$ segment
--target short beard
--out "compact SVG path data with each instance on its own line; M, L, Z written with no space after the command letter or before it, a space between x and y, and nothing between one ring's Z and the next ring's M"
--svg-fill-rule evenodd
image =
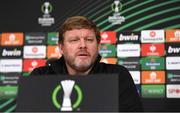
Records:
M84 72L90 69L92 66L94 62L86 61L75 61L72 65L73 68L77 70L77 71ZM81 62L81 63L80 64L80 62Z
M92 68L94 64L97 59L98 55L98 52L94 57L92 61L90 60L91 61L87 60L89 61L85 60L81 61L82 60L77 61L77 60L72 61L66 60L68 62L66 62L72 69L76 70L76 71L81 73L86 72Z
M92 69L92 68L98 57L98 52L93 56L92 60L85 60L81 61L83 60L77 61L75 60L73 63L74 68L78 71L82 72L86 72L91 69Z

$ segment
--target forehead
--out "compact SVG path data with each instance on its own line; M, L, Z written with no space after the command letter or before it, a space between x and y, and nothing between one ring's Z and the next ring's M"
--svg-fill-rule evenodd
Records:
M90 36L95 36L95 33L93 29L72 29L74 30L69 30L64 33L64 37L72 37L77 36L81 37Z

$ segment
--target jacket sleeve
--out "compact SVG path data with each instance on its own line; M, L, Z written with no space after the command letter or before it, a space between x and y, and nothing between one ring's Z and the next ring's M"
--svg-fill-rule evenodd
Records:
M126 68L122 69L125 70L118 76L120 76L119 87L119 95L120 93L119 102L119 110L122 111L143 111L143 107L142 104L141 99L137 91L136 87L132 78L129 72Z

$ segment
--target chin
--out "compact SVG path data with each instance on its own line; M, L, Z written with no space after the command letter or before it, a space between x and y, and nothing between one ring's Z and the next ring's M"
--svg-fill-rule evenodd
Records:
M76 66L83 69L86 68L90 67L90 65L79 64L77 65Z
M76 66L77 69L83 71L84 70L88 70L90 68L90 64L86 64L85 66L84 62L82 65L82 63L78 63Z
M85 72L91 68L87 67L82 67L77 69L79 70L77 71L84 72Z

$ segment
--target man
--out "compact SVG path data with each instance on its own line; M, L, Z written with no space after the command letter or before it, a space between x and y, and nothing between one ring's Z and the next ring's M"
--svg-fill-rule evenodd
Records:
M49 66L46 66L35 69L31 74L32 75L63 75L74 76L79 75L84 76L88 76L88 74L110 73L118 73L120 77L119 78L120 85L119 88L120 92L119 99L120 97L119 103L120 111L142 111L142 105L140 101L140 99L133 81L130 74L127 69L122 66L118 65L114 65L110 64L100 63L101 56L98 53L98 52L100 48L100 34L99 30L94 23L85 17L81 16L75 16L69 18L64 22L60 28L59 33L59 46L62 53L63 54L61 58L55 61L52 61Z

